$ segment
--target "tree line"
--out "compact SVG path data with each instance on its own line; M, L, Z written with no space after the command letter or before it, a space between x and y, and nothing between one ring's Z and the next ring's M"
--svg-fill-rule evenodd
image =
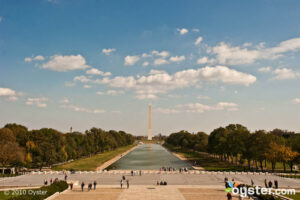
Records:
M2 166L24 166L30 168L41 168L45 166L50 166L56 163L64 162L70 160L93 155L107 151L113 150L119 147L133 144L134 140L133 136L123 131L113 131L115 130L105 131L99 128L92 128L84 133L76 132L62 133L54 129L48 128L44 128L37 130L28 130L28 128L24 126L16 124L8 124L1 128L0 129L0 162Z
M251 133L245 126L238 124L231 124L225 127L220 127L212 131L209 135L203 132L199 132L195 134L184 131L173 133L165 139L166 144L185 149L189 149L194 151L207 152L221 160L234 163L238 165L247 166L249 169L254 168L262 170L267 167L267 162L271 163L271 168L273 172L277 163L282 163L285 172L287 167L288 166L292 172L294 164L300 163L300 134L284 130L276 129L268 132L264 130L258 130Z

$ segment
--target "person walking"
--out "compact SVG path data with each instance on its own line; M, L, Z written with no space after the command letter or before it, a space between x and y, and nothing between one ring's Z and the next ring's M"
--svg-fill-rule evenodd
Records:
M71 182L70 184L70 188L72 191L73 187L73 182Z
M265 186L265 188L268 188L268 184L267 179L264 180Z
M120 184L121 190L123 185L123 180L121 178Z
M227 200L232 200L232 196L231 193L228 192L227 195Z
M94 186L94 190L96 190L96 186L97 184L96 179L93 184Z
M84 188L85 184L86 183L82 182L81 187L82 193L84 190Z
M88 191L90 191L92 188L92 183L89 183L88 187Z
M225 184L225 188L229 188L230 187L228 181L226 181Z
M127 185L127 189L129 189L129 180L127 179L126 181Z
M270 182L269 180L269 188L272 188L272 184L273 185L271 180Z
M254 182L252 178L251 181L251 185L254 186Z
M276 189L278 189L278 181L276 180L275 179L274 184Z
M64 178L65 181L67 181L67 176L68 178L67 173Z

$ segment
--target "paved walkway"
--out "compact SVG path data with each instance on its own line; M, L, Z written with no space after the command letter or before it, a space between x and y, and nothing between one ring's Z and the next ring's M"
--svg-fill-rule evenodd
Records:
M97 188L99 189L88 191L86 190L83 192L79 189L70 190L61 194L55 198L53 199L58 200L116 200L119 196L122 191L121 189L117 188Z
M137 187L132 187L127 190L127 189L122 192L117 200L185 200L185 199L178 189L174 187L162 186L135 186Z
M226 200L226 194L223 188L218 187L198 186L185 186L181 185L175 186L162 186L141 185L137 186L132 186L128 189L121 189L114 186L100 186L102 187L95 190L81 192L79 188L73 190L69 190L57 196L54 200Z
M249 184L251 183L251 179L254 181L255 185L263 186L265 179L273 181L277 179L279 183L279 187L283 187L300 188L300 179L296 179L284 178L272 175L261 175L257 174L253 175L241 174L188 174L184 173L180 174L160 174L156 173L150 174L144 174L141 176L132 176L123 173L113 174L105 173L99 174L93 173L72 174L68 176L68 181L71 181L80 183L83 181L87 184L92 183L96 180L99 185L119 185L122 176L125 175L132 185L156 185L156 181L167 181L168 185L181 185L216 186L220 186L224 187L224 178L228 176L229 180L233 179L237 182ZM63 180L65 175L61 174L37 174L35 175L27 175L15 177L7 179L0 181L0 188L9 186L13 187L22 186L39 186L43 185L44 179L48 180L57 178Z

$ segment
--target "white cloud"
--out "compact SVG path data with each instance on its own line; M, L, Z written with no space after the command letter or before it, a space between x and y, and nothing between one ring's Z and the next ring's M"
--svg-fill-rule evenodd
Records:
M76 84L73 82L65 82L64 86L65 85L67 87L74 87Z
M197 97L195 98L200 99L209 99L209 97L207 96L201 95L197 95Z
M147 58L155 56L159 56L163 58L169 57L170 56L170 52L166 51L160 51L162 52L155 50L152 51L152 52L148 54L149 53L144 53L140 56L143 58Z
M146 99L157 99L158 98L157 95L151 94L138 94L136 97L136 98L141 100Z
M152 56L152 54L143 53L142 56L142 58L147 58Z
M232 65L249 64L253 63L259 59L275 59L281 57L283 53L291 52L300 50L300 38L295 38L281 42L279 45L267 49L262 42L259 46L249 49L248 46L232 46L223 42L216 46L211 49L209 47L208 52L215 54L217 59L220 64L227 64Z
M16 96L11 96L7 99L10 101L17 101L18 99L18 97Z
M229 68L224 66L217 66L215 67L207 67L196 69L190 69L176 72L175 74L169 74L165 71L151 70L148 76L144 76L136 77L130 76L126 77L118 76L111 79L107 77L100 79L95 80L94 83L105 84L113 88L134 89L137 95L137 98L142 99L147 99L145 98L154 99L158 97L156 95L166 93L171 90L195 86L196 85L202 82L220 82L224 83L248 86L256 82L256 78L252 75L240 72Z
M31 62L32 60L32 58L31 57L27 57L23 60L26 62Z
M295 71L291 69L285 68L278 68L280 69L275 69L273 72L273 74L277 75L273 78L279 80L295 79L299 77L300 77L300 73Z
M64 98L61 102L61 103L66 104L70 103L70 100L68 98Z
M145 67L149 65L149 62L146 61L141 65Z
M0 88L0 97L3 96L15 96L16 95L16 91L13 90L9 88Z
M176 109L162 108L155 108L157 109L153 109L153 112L161 113L166 114L174 114L182 112L182 111Z
M248 64L252 63L261 56L258 50L249 50L246 48L236 47L232 47L229 45L222 42L219 46L217 46L213 47L212 52L217 55L217 59L220 64L238 65L241 64Z
M62 108L70 109L77 112L83 112L87 113L98 114L105 113L105 111L104 110L96 109L90 109L86 108L73 105L61 105Z
M220 102L217 104L212 106L199 103L189 104L178 105L177 108L183 109L186 112L190 112L194 113L194 112L198 113L202 113L206 111L221 111L219 110L236 111L234 110L238 109L238 105L234 103L228 102Z
M116 95L120 94L124 94L124 91L110 90L108 90L106 94L109 95L115 96Z
M35 60L42 61L46 59L42 56L40 55L37 56L36 56L32 59Z
M112 74L109 72L105 72L105 73L95 68L92 68L88 70L87 69L86 74L91 75L100 75L105 76L109 76Z
M170 57L170 61L173 62L180 62L185 60L185 56L173 56L175 57Z
M192 29L193 32L199 32L200 30L196 28Z
M168 51L162 51L160 52L155 50L151 52L153 56L154 55L161 56L163 58L165 58L171 55L170 54Z
M76 81L84 83L92 82L92 80L87 77L83 75L79 76L77 76L72 79L75 81Z
M92 86L90 85L85 84L85 85L82 86L87 89L92 88Z
M124 59L124 65L128 66L132 66L133 65L137 62L138 62L140 58L138 57L140 56L126 56Z
M262 67L258 69L258 71L263 72L269 72L273 69L269 66L265 66L267 67Z
M203 40L203 38L202 37L198 37L195 42L194 45L196 45L196 46L200 44Z
M115 96L120 94L124 94L124 91L120 90L109 90L105 92L105 93L101 91L96 92L96 94L101 95L108 95Z
M189 32L188 29L184 28L180 28L182 29L178 28L177 30L181 36L182 35L187 34Z
M18 93L15 91L9 88L0 88L0 97L8 97L6 98L10 101L17 101L18 99L17 95L18 96L20 96L24 93Z
M161 65L168 64L168 61L167 60L162 58L157 58L159 59L155 59L153 63L155 65Z
M42 97L40 98L27 98L27 101L24 103L27 105L34 106L38 107L43 108L47 107L46 101L47 103L48 99L49 98Z
M65 55L67 56L59 55L55 55L50 57L50 60L42 65L42 68L60 72L65 72L71 70L86 69L90 67L87 64L86 66L86 61L84 57L79 54L77 55Z
M26 62L37 61L42 61L46 59L42 56L40 55L37 56L33 57L27 57L23 60Z
M103 53L107 56L108 56L113 52L117 50L114 48L109 48L105 49L106 48L102 49L102 53Z
M174 109L164 108L160 108L154 109L155 112L159 112L165 114L184 113L184 112L189 113L202 113L208 111L223 111L221 110L230 111L237 111L238 109L238 105L234 103L230 102L219 102L218 104L214 105L207 105L199 103L194 103L177 105Z
M149 74L151 75L162 74L166 74L166 71L160 70L150 70Z
M0 16L0 24L3 20L3 17Z
M204 56L205 57L200 58L197 60L197 64L205 64L209 63L209 61L208 57Z
M291 101L294 103L300 103L300 98L296 98Z
M247 42L243 44L244 47L248 47L252 46L252 43L248 42Z

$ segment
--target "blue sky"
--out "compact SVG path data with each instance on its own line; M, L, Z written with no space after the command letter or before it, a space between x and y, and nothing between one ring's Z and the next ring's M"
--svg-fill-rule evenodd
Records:
M300 77L299 61L300 49L300 1L180 1L142 1L124 0L120 1L42 0L28 1L0 0L0 125L13 122L24 124L31 129L46 127L51 127L66 132L72 126L74 130L84 131L94 126L106 129L124 130L137 135L147 135L147 106L151 102L153 110L153 132L167 134L181 130L210 132L215 128L232 123L242 123L251 130L281 128L300 132L300 93L299 89Z

